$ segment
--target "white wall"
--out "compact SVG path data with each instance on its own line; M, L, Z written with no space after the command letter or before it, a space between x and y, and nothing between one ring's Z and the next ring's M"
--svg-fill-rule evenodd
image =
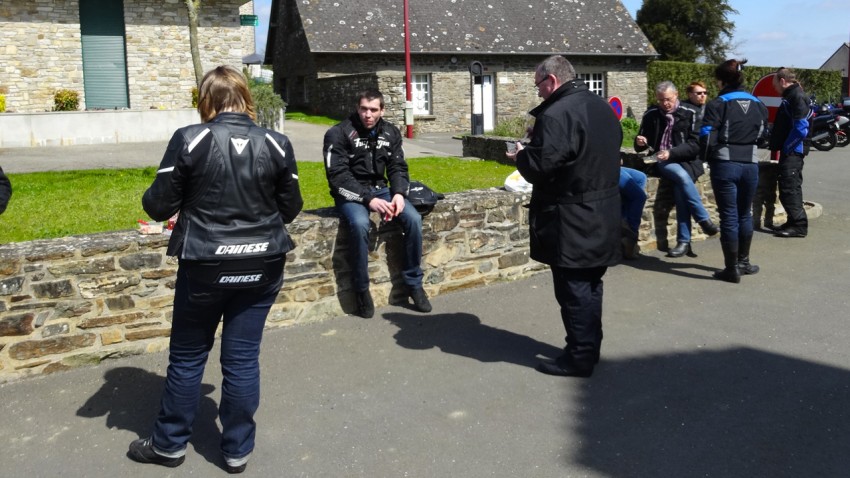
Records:
M0 114L0 147L5 148L95 144L159 141L167 141L177 128L200 122L199 114L194 108L166 110L129 110L28 113L8 113Z

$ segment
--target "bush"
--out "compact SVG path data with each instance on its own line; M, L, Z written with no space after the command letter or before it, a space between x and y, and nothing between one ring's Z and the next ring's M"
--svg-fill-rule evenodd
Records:
M521 117L516 117L505 120L498 123L497 124L492 132L492 135L497 136L516 138L521 138L525 136L525 126L526 122L525 115Z
M5 112L6 110L6 100L5 95L0 95L0 113Z
M74 111L78 110L79 104L79 94L75 91L66 89L55 91L54 98L54 111Z
M636 119L631 117L627 117L621 121L621 125L623 132L623 141L622 145L626 147L632 147L634 139L637 134L639 130L639 123Z
M678 87L680 99L686 99L685 89L691 81L701 81L705 84L710 99L716 97L719 92L714 76L715 65L667 61L652 61L647 68L647 101L649 106L655 105L655 95L654 88L659 82L667 80L671 81ZM807 95L815 94L818 99L825 100L840 98L841 80L841 71L825 71L795 68L796 75ZM757 81L764 76L775 72L778 67L760 66L750 66L749 64L744 67L745 89L751 91Z
M271 84L260 83L255 81L250 81L250 87L251 95L254 101L257 117L257 124L262 127L272 129L277 126L281 119L286 104L279 95L275 92Z
M197 87L193 87L191 92L192 102L192 104L191 102L193 108L197 108L198 107L199 95L199 91Z

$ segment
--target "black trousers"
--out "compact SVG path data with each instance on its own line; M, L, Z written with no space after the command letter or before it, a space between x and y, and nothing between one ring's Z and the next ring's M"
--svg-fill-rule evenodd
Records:
M787 215L786 228L791 228L806 233L808 226L807 216L803 204L802 187L803 179L802 172L804 164L804 157L793 152L792 154L782 156L779 161L779 175L778 179L779 191L779 199L785 210Z
M602 327L603 276L608 267L584 268L567 268L551 267L556 298L560 306L561 317L567 334L565 354L557 360L580 369L592 369L599 356L603 334Z

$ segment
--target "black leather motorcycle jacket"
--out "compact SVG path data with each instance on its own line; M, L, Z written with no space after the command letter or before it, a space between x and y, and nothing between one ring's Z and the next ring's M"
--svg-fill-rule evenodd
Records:
M409 179L408 168L402 149L402 138L398 129L390 123L382 119L370 130L364 127L356 111L348 119L329 129L324 138L325 167L331 195L336 199L358 202L368 206L376 189L387 187L388 179L391 195L400 194L406 197L409 189Z
M191 261L236 261L283 255L294 247L284 225L291 222L301 210L303 203L299 187L297 168L292 146L285 135L256 126L247 115L238 113L220 113L211 122L179 128L171 139L153 183L143 196L143 208L153 220L166 220L179 211L179 216L168 245L167 254Z

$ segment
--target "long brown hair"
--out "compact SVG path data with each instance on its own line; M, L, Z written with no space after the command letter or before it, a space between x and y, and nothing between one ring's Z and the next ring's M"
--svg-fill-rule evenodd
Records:
M717 66L714 73L716 79L721 81L725 85L731 86L736 88L740 86L744 83L744 78L743 69L748 60L744 59L740 60L731 59L722 63Z
M207 72L202 79L199 90L198 111L203 122L209 122L220 113L227 111L247 114L252 120L256 120L254 103L244 75L234 67L227 65L221 65Z

